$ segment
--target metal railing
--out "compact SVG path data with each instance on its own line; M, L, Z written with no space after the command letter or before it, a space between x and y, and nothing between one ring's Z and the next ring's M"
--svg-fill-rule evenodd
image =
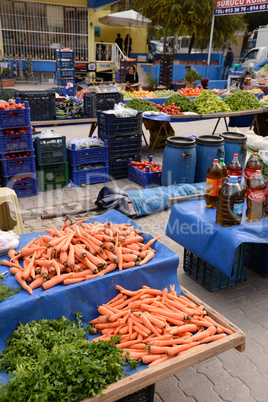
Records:
M118 69L120 68L120 60L125 59L126 59L126 57L116 43L95 42L95 53L96 61L102 61L111 62L115 64L115 68Z

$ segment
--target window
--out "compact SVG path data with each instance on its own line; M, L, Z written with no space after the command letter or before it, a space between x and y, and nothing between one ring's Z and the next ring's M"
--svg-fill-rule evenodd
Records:
M86 7L64 6L48 4L40 2L30 2L7 0L0 0L0 14L2 25L2 32L4 52L5 57L25 57L30 56L37 59L55 60L55 49L59 47L69 47L75 50L76 61L88 61L88 13Z

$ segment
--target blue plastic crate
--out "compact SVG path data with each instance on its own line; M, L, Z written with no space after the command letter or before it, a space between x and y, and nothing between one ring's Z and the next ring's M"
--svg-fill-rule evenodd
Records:
M9 159L5 159L6 155L0 155L1 159L0 158L1 165L2 175L6 177L11 176L16 174L32 172L36 172L36 168L34 152L33 150L29 151L26 151L30 153L30 157L20 157Z
M107 182L109 181L109 166L107 162L106 162L104 167L95 168L84 170L77 170L77 167L74 166L70 168L69 172L70 178L75 185L80 186L83 184L89 185L88 184ZM92 167L94 167L94 164L92 164Z
M69 164L73 166L79 166L87 164L89 164L97 162L108 162L108 143L106 140L103 147L97 147L99 146L76 150L76 145L72 143L72 149L67 148L67 156Z
M75 84L75 78L73 77L59 78L58 76L57 81L58 85L61 86L65 86L69 83Z
M244 258L244 243L237 248L235 256L234 267L234 276L232 279L194 254L190 251L184 248L184 259L183 268L185 272L189 276L206 289L210 291L216 291L245 281L246 277L243 272Z
M41 138L36 138L34 143L37 160L37 166L45 165L61 163L67 163L66 137L64 136L61 137Z
M108 140L108 153L111 158L129 157L129 155L137 153L140 153L142 148L142 136L140 133L139 135L128 137L116 137L112 139L109 137L104 138L99 136L103 141Z
M27 127L27 133L21 134L15 132L19 132L19 129L11 130L1 130L0 128L0 154L14 152L22 151L26 151L33 148L33 144L32 133L31 127ZM7 131L14 131L14 134L6 134Z
M143 187L146 188L150 186L152 187L155 186L161 186L161 180L162 172L150 172L149 167L146 167L146 171L144 172L131 165L131 163L132 159L129 160L128 172L128 176L129 180L131 180L139 184ZM149 157L149 161L152 162L152 157Z
M129 158L125 158L121 158L113 159L109 158L109 171L111 179L127 178L128 176L128 168ZM141 153L134 155L130 155L133 160L140 161L141 159Z
M142 113L140 110L137 115L133 117L125 117L119 118L112 114L107 114L102 112L102 111L97 110L98 126L98 136L101 138L107 137L126 136L142 134Z
M61 69L66 68L74 68L75 66L74 60L68 61L70 60L64 60L58 59L57 62L57 68Z
M58 86L58 91L60 95L67 96L67 95L70 96L74 96L75 92L75 86L68 88L67 88L64 86Z
M245 243L245 259L244 264L249 268L253 270L263 277L268 277L268 244L249 243Z
M74 68L70 69L65 69L57 70L57 74L58 78L71 77L75 77L75 72Z
M73 59L74 61L74 51L72 50L68 51L64 51L57 49L56 52L56 59L60 59L58 60L65 59Z
M37 179L36 174L32 174L28 176L23 174L24 175L20 175L10 178L11 179L4 178L3 183L5 187L8 187L12 189L16 192L18 198L28 197L31 196L38 195L38 183Z
M118 92L113 92L115 93L85 93L83 97L84 116L89 117L96 117L97 115L97 111L111 110L114 109L114 106L116 103L123 102L123 94L122 94Z
M25 102L25 109L16 109L3 111L2 109L0 112L0 128L4 129L7 128L23 127L27 127L31 125L30 111L29 104L28 102Z

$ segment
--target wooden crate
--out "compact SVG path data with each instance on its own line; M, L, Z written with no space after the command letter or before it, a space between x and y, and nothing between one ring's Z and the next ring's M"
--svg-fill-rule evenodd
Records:
M113 402L133 393L143 388L155 383L202 362L220 354L226 351L234 348L240 352L244 352L246 339L245 334L236 326L209 306L193 295L193 294L182 288L184 295L197 304L205 307L208 315L220 324L233 331L233 334L213 342L209 344L205 344L192 349L189 352L166 361L155 366L136 373L110 385L108 388L103 390L103 396L98 395L98 396L90 398L86 398L81 402L91 402L95 401L104 402Z

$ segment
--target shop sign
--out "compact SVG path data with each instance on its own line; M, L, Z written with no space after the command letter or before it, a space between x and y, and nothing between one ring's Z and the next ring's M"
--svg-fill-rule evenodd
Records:
M237 14L256 12L268 11L268 0L216 0L215 5L214 11L214 15L219 16Z

